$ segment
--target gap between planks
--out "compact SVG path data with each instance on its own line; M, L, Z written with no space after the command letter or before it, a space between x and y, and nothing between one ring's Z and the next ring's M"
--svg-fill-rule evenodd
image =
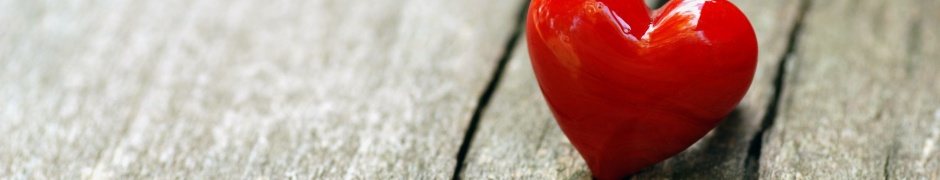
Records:
M745 162L745 178L750 179L758 179L760 171L760 160L763 144L763 140L766 134L767 130L771 128L777 118L779 109L778 105L785 86L784 79L787 72L787 65L790 59L795 53L795 48L800 34L801 34L806 13L809 11L811 3L809 0L800 0L799 9L795 23L790 31L784 54L780 56L780 60L777 69L776 75L773 82L774 90L771 101L767 108L766 113L761 122L759 131L755 133L748 150Z
M452 178L453 179L460 179L460 173L462 172L465 161L482 116L485 109L489 103L504 73L505 68L513 53L518 41L524 32L524 28L526 20L527 11L529 6L530 1L525 1L525 3L521 6L516 18L516 25L504 46L504 50L501 55L489 82L480 97L464 136L463 140L456 156L457 160Z

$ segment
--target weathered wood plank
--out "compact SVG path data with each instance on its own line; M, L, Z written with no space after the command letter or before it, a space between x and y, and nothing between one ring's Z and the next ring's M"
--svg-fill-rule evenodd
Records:
M540 92L531 67L524 37L521 38L505 70L504 76L486 109L466 160L465 168L461 174L463 178L471 179L492 178L503 179L590 179L590 173L583 160L564 135L555 122Z
M480 122L480 129L474 140L463 176L470 178L495 177L500 178L566 179L590 179L590 173L584 162L558 127L542 97L530 65L527 52L524 48L517 48L506 70L504 78ZM785 52L790 31L795 23L799 8L799 1L734 1L749 17L757 32L760 48L759 67L753 84L749 92L736 112L705 138L681 154L637 175L636 178L742 178L745 174L745 163L752 138L758 129L775 89L773 81L777 74L778 66Z
M940 179L940 141L940 59L940 13L936 12L940 2L935 0L827 0L812 2L792 61L788 66L779 118L769 132L761 160L761 173L764 178L855 179Z
M425 178L450 178L454 170L457 151L472 114L502 52L504 43L513 32L523 0L442 1L436 0L377 1L365 0L263 1L251 0L229 1L135 1L101 0L54 2L28 1L0 1L0 96L0 177L99 178L153 178L196 177L214 179L243 179L261 177L400 179Z

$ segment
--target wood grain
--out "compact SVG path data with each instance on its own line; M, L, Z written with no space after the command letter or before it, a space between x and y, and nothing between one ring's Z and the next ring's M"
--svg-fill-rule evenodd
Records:
M518 48L506 69L504 80L500 84L480 123L480 129L474 140L463 176L471 179L482 178L580 179L590 179L590 172L579 155L558 127L542 97L533 74L526 49ZM640 179L652 178L737 179L745 177L745 163L752 138L757 131L775 90L773 81L777 74L777 70L787 47L790 31L796 22L799 9L799 1L774 0L776 1L733 1L749 17L757 32L760 49L759 66L752 87L736 111L715 130L683 153L634 176Z
M940 179L940 141L940 65L940 30L940 15L936 11L940 4L937 0L903 0L891 1L869 0L829 0L825 1L812 1L793 59L788 68L779 117L769 132L761 161L761 173L763 178L853 179Z
M489 105L481 119L480 126L467 157L465 168L461 174L464 179L590 179L590 173L583 160L564 135L555 122L540 92L531 67L524 37L521 39L515 49L512 57L508 62L503 79L498 86Z
M0 177L45 179L108 178L128 179L147 178L186 178L229 179L280 178L324 179L349 178L380 179L449 178L454 171L457 151L479 97L492 75L505 42L513 32L523 0L442 1L434 0L375 1L366 0L260 1L255 0L149 1L96 0L57 2L27 1L0 1L0 92Z

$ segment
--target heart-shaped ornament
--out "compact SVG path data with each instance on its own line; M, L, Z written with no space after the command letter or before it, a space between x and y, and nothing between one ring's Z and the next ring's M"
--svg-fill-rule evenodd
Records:
M643 0L533 0L529 8L526 34L533 67L544 96L561 128L586 161L594 176L603 179L622 178L677 154L690 146L718 124L742 99L751 83L757 63L757 42L754 31L744 14L727 0L672 0L659 10L651 11Z

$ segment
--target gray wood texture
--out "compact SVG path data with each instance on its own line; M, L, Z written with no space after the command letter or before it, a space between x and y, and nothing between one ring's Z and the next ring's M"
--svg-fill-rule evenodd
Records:
M542 97L530 65L527 52L524 48L517 48L506 70L504 80L500 83L491 103L486 109L467 159L467 165L462 175L470 179L481 178L583 179L590 179L590 173L580 156L558 127ZM745 12L755 28L758 37L760 52L758 69L752 86L737 110L716 129L686 151L635 176L640 179L655 178L691 178L695 179L732 178L743 178L746 172L745 163L752 138L758 130L775 90L773 81L777 75L778 66L785 55L791 30L796 23L801 1L768 1L732 1Z
M302 1L279 0L135 1L105 0L64 1L0 0L0 113L0 178L70 179L202 178L213 179L296 178L307 179L381 179L450 178L455 168L457 152L478 100L494 71L506 40L514 31L523 1L487 0L461 1L427 0L378 1L370 0L324 0Z
M448 179L455 173L457 155L481 98L497 68L506 43L518 29L518 17L526 0L396 0L272 0L135 1L103 0L60 1L0 0L0 179ZM707 136L682 153L635 175L633 179L940 179L940 10L940 0L731 0L748 15L757 33L760 49L758 69L752 86L737 110ZM591 179L587 166L556 124L541 95L529 61L524 38L515 45L500 80L481 115L460 174L465 179ZM645 0L652 5L662 0Z
M479 127L466 160L464 169L461 174L463 178L470 179L590 179L590 173L584 161L565 136L555 122L547 106L536 82L529 58L524 37L521 38L504 72L503 79L497 87L492 100L485 110L481 118Z
M868 0L818 0L810 5L791 63L789 63L780 110L781 114L769 131L761 160L761 173L764 178L852 179L940 179L940 107L940 26L940 0L900 0L890 1Z

